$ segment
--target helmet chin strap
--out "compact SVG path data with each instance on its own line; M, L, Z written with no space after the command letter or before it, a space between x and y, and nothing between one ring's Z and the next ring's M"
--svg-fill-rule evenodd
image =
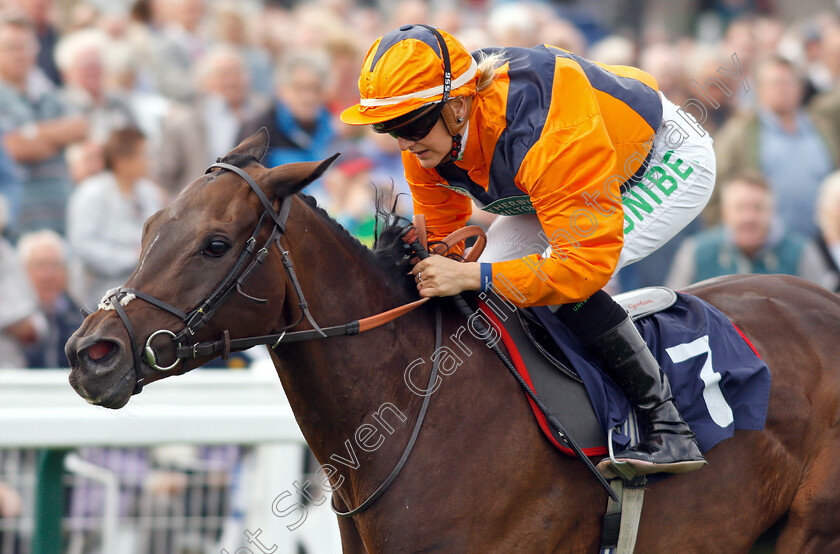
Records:
M452 146L450 151L446 158L445 158L437 165L446 165L454 162L461 150L462 142L462 136L460 133L452 136Z
M452 109L450 105L445 105L441 113L442 118L449 133L452 137L452 146L448 156L437 165L443 165L451 163L457 159L462 147L462 136L461 131L466 124L463 117L457 117Z

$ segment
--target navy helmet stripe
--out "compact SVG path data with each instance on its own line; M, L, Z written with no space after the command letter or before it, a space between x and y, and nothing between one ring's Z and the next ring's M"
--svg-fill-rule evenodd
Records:
M580 65L593 87L623 102L639 114L654 131L658 130L662 122L662 107L660 95L653 89L641 81L628 77L617 75L586 59L566 51L548 45L546 49L557 56L571 59Z
M437 39L432 32L420 25L403 25L403 26L384 35L381 40L372 59L369 71L373 71L376 64L381 57L393 46L405 39L416 39L430 46L440 58L441 55L440 46Z

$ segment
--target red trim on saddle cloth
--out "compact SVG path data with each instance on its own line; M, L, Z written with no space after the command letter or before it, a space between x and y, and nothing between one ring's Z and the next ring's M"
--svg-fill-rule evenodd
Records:
M478 301L478 305L483 315L488 318L496 329L500 332L501 338L515 367L528 385L534 390L534 387L527 369L515 344L503 325L492 311L482 301ZM565 454L571 456L575 456L573 451L556 440L554 432L550 428L544 415L538 408L531 398L526 395L528 401L542 431L552 444ZM587 457L607 455L609 450L605 447L584 448L583 452Z
M732 324L733 326L738 333L742 338L748 345L759 359L761 359L761 357L754 346L744 333L733 323Z

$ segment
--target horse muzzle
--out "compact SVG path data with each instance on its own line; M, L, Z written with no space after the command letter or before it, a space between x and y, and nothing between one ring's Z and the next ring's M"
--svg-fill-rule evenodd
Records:
M116 409L125 405L135 390L137 374L125 344L117 338L102 336L98 334L83 336L76 332L64 347L71 369L69 380L71 385L77 393L90 403Z

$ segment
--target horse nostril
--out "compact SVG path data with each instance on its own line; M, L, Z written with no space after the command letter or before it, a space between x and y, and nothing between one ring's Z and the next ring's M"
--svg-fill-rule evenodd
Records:
M87 355L91 360L96 362L100 361L113 351L116 343L109 341L98 341L87 349Z

